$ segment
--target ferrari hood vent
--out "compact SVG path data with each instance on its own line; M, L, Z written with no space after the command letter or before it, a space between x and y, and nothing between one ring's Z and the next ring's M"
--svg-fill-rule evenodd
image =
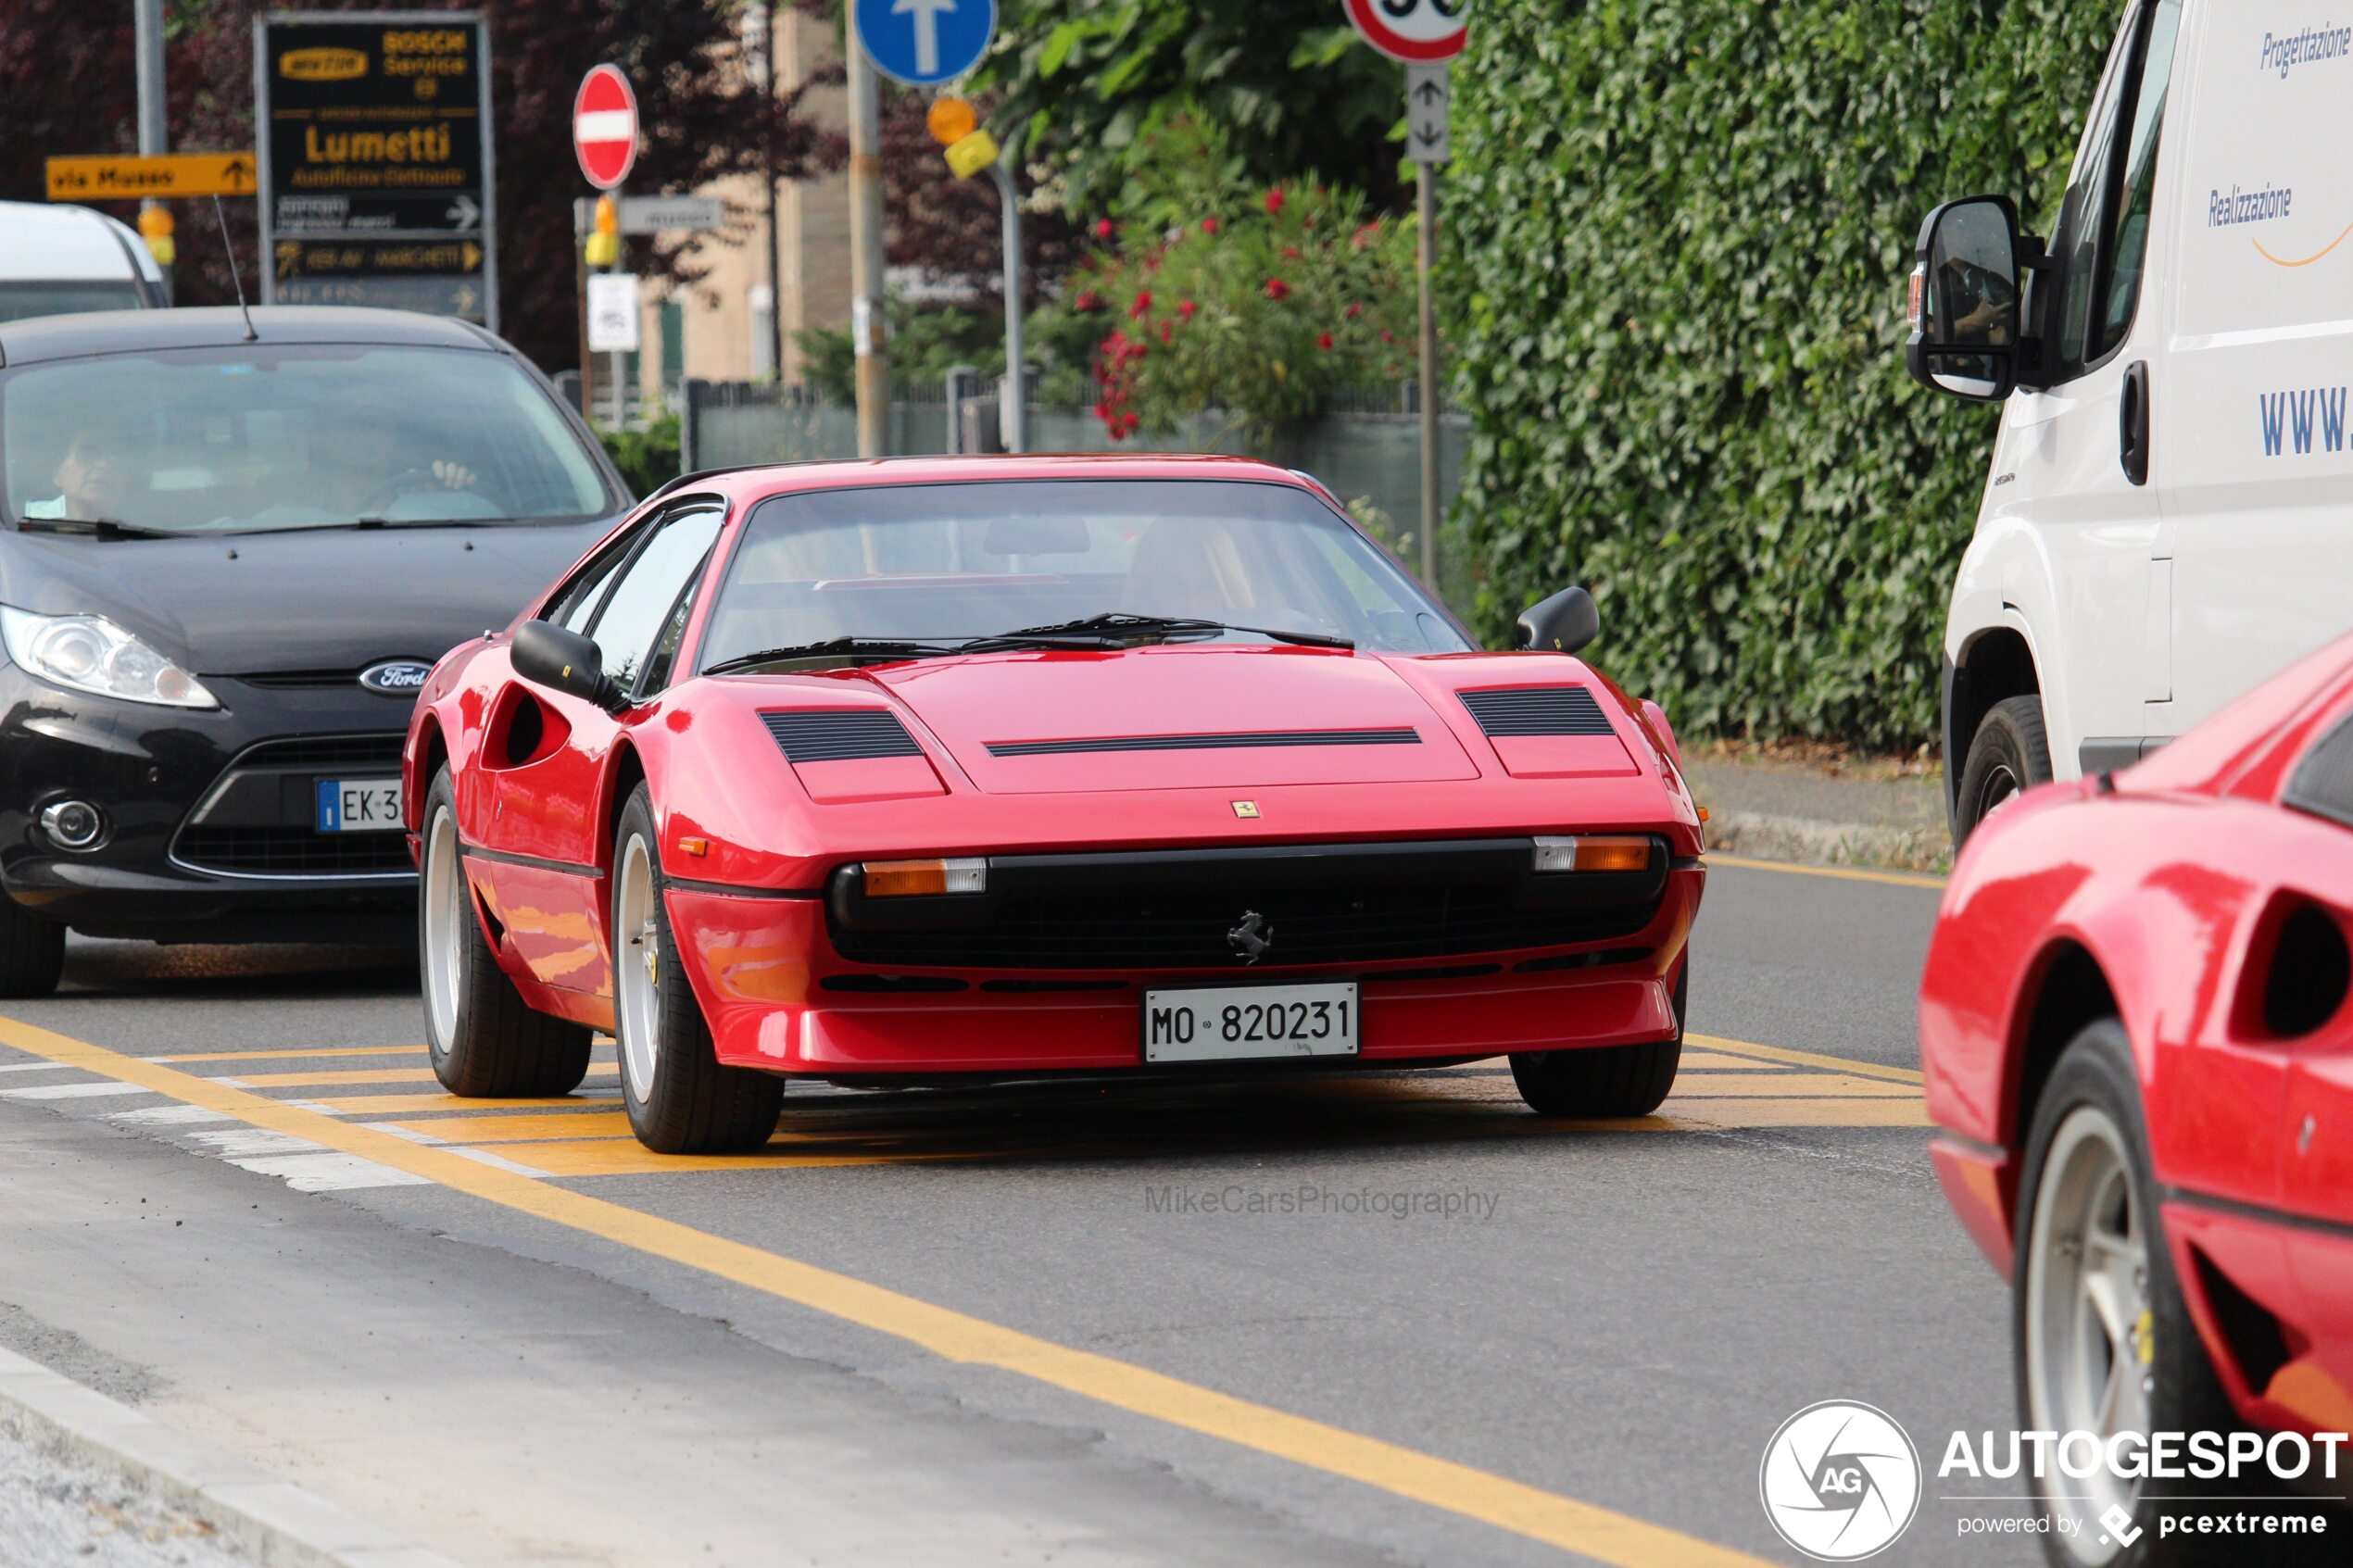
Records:
M789 761L796 764L887 758L923 756L922 749L894 712L882 709L832 709L763 711L760 716Z
M1613 736L1616 732L1590 689L1579 685L1518 687L1465 691L1460 697L1489 737L1554 736Z
M988 743L988 751L997 759L1089 753L1213 750L1293 746L1341 746L1421 744L1418 733L1410 726L1370 729L1248 732L1000 742Z

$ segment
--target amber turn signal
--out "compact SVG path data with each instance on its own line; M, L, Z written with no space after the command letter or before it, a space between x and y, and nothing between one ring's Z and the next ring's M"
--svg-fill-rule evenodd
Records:
M987 860L977 858L875 862L862 862L861 869L865 895L870 897L884 897L980 893L986 890Z
M1534 869L1540 872L1644 872L1651 866L1653 847L1650 838L1637 834L1568 837L1540 837L1535 840Z

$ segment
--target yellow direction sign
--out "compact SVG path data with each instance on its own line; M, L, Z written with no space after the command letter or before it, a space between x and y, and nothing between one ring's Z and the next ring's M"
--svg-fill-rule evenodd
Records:
M150 156L104 155L54 157L47 159L47 198L53 201L85 201L151 197L252 196L257 189L255 158L248 152L162 154Z

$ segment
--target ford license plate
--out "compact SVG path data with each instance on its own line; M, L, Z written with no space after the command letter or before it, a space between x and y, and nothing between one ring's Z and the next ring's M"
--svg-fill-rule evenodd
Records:
M1359 1048L1360 1006L1355 983L1213 987L1147 991L1143 1008L1144 1053L1147 1062L1183 1062L1357 1054Z
M373 832L400 831L404 826L401 780L393 778L352 781L320 780L316 787L316 828L321 833Z

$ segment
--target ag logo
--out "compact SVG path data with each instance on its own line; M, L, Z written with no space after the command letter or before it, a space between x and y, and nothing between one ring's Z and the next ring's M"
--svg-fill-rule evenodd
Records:
M1911 1524L1920 1500L1921 1468L1916 1449L1899 1424L1875 1407L1846 1401L1824 1401L1803 1410L1784 1423L1768 1443L1760 1473L1760 1493L1768 1519L1784 1540L1805 1555L1825 1562L1850 1562L1870 1557L1895 1541Z

